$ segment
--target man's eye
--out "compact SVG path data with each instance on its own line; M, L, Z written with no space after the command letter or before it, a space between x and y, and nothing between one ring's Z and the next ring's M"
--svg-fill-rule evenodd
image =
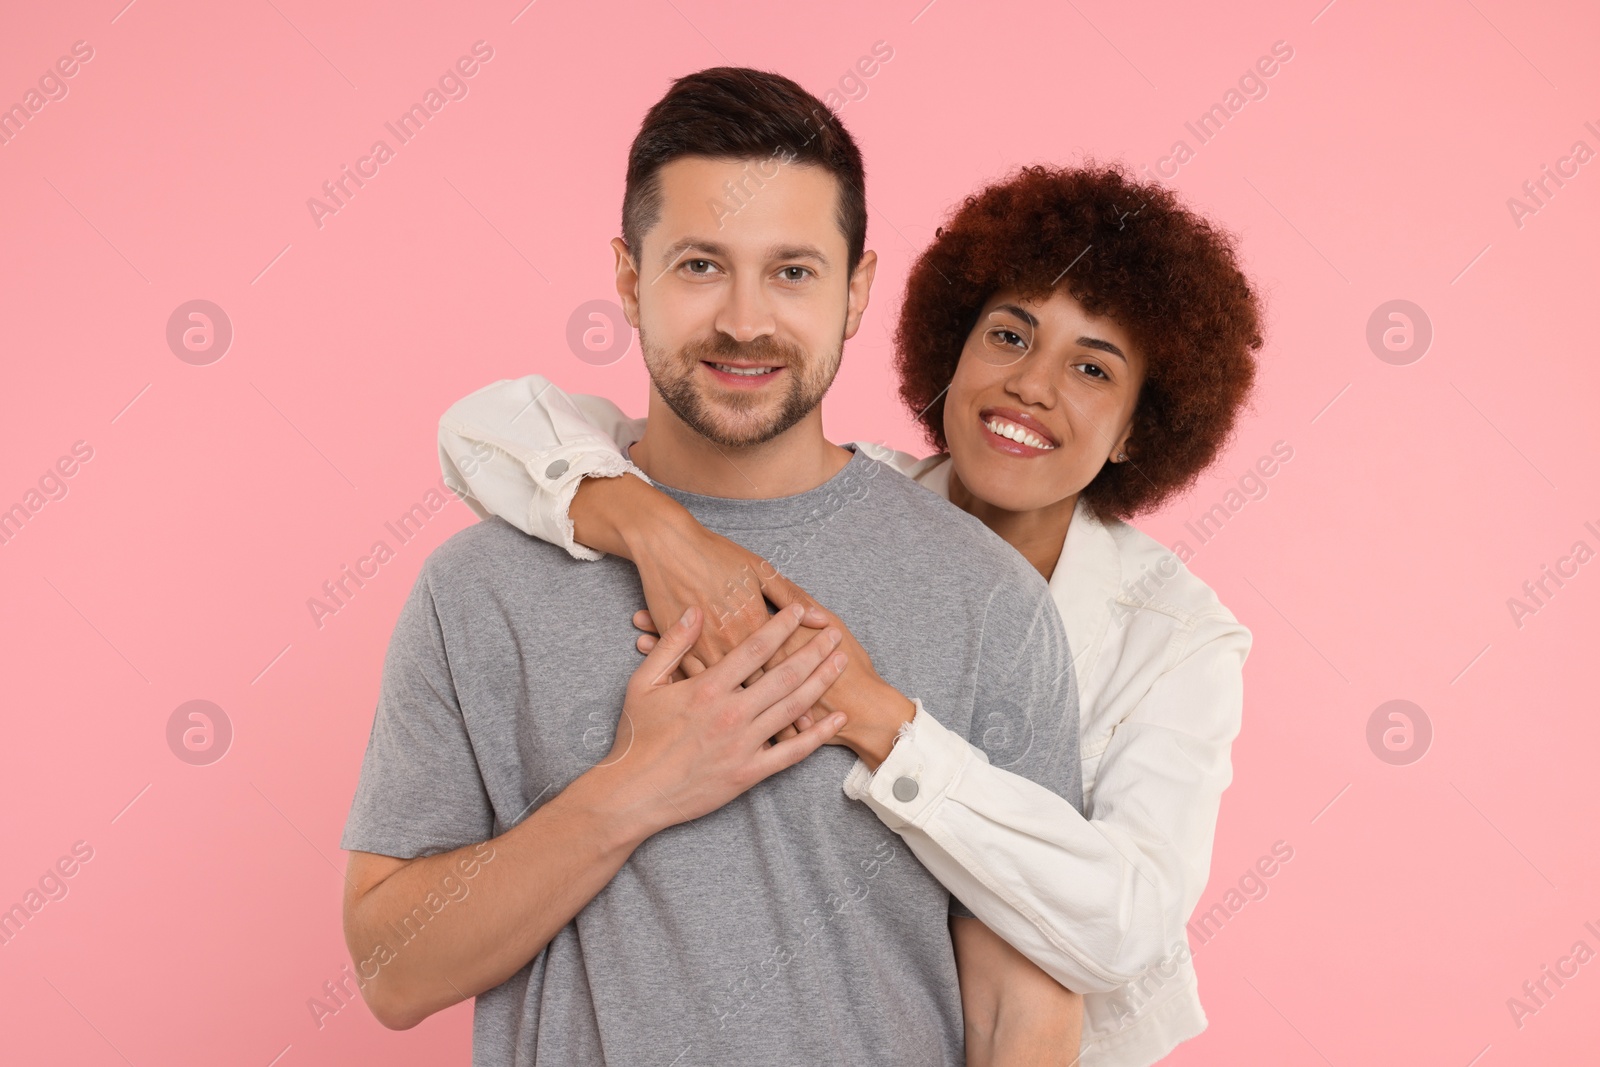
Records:
M812 273L808 268L796 266L790 266L781 269L779 273L783 280L795 282L802 281Z
M710 261L703 259L692 259L684 262L692 273L705 273L716 266Z

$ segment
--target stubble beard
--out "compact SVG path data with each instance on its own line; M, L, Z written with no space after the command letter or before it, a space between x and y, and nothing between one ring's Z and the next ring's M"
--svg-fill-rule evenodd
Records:
M798 346L763 336L743 344L720 332L710 341L691 342L673 354L654 346L640 330L640 345L651 381L670 409L695 432L722 447L743 448L766 443L792 428L819 406L841 363L843 336L831 357L813 358ZM695 383L700 362L750 362L784 366L788 381L775 411L764 419L760 413L773 403L768 396L732 390L719 391L715 402L708 401L702 388Z

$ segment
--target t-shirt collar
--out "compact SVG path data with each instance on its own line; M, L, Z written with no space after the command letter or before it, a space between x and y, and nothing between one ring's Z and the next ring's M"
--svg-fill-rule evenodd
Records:
M704 525L715 530L784 528L824 518L836 512L852 499L860 499L879 466L853 444L843 444L852 455L845 465L824 483L802 493L776 498L729 498L693 493L654 481L656 487L682 504ZM630 445L623 450L625 457L631 451Z

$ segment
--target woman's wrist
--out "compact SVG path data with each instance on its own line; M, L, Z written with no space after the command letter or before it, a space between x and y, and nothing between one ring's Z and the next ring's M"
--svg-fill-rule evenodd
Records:
M917 706L892 686L878 678L859 687L836 694L838 681L821 702L830 711L843 711L847 716L847 723L837 736L838 741L846 745L873 771L887 759L904 725L912 721Z
M585 477L574 494L567 513L573 524L574 540L598 551L636 561L639 547L650 534L663 526L694 520L682 505L635 475L625 473L614 477Z

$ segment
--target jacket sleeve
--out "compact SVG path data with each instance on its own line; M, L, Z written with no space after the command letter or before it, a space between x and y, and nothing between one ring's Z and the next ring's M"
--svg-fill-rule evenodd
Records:
M574 541L568 509L583 477L614 477L628 472L650 481L620 450L643 436L644 419L630 419L607 399L583 395L570 396L539 374L521 378L495 382L454 403L441 417L438 436L439 459L446 481L482 519L495 513L528 534L560 546L576 559L598 560L603 554Z
M438 434L439 459L447 483L481 519L496 514L527 534L562 547L576 559L597 560L604 554L576 542L568 509L583 477L610 477L630 473L654 483L620 451L642 438L647 420L629 418L613 402L601 397L566 393L540 374L495 382L457 401L441 417ZM925 460L880 444L863 442L858 445L866 454L908 475Z
M990 764L980 751L917 706L916 716L875 774L858 761L845 783L845 792L867 803L935 876L993 930L1069 990L1102 993L1130 982L1184 941L1184 928L1207 881L1221 794L1231 781L1230 747L1239 730L1242 707L1242 666L1250 646L1250 632L1226 614L1202 617L1167 653L1167 665L1130 715L1117 725L1100 764L1087 818L1050 790ZM904 803L893 797L893 782L910 767L919 767L923 797L932 786L932 803Z

